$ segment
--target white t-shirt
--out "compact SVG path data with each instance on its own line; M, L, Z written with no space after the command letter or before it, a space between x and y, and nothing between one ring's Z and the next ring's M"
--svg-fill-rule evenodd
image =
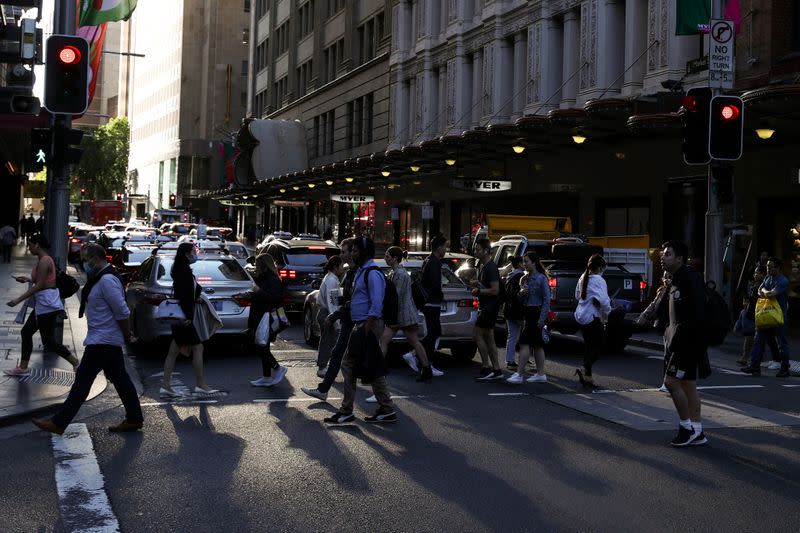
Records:
M338 290L340 287L340 281L338 277L330 271L325 276L323 280L317 296L317 304L318 306L327 310L329 314L334 312L339 309L338 296L339 298Z

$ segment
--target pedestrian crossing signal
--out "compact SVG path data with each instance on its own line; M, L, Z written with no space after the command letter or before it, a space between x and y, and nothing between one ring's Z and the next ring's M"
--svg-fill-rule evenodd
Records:
M33 128L30 133L30 145L28 166L27 170L37 172L42 170L49 162L51 158L51 153L52 131L48 128Z

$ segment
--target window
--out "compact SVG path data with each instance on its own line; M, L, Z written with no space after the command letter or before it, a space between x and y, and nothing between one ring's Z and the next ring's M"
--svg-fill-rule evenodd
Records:
M380 43L386 37L385 32L385 17L383 11L376 16L377 38L377 42Z
M275 52L275 59L279 56L288 51L288 21L277 28L275 32L276 39L275 44L276 45Z
M255 53L256 71L259 72L267 67L268 57L268 39L266 39L258 45L257 45Z
M334 150L334 133L335 129L334 124L335 118L334 111L331 110L315 118L314 124L315 132L315 137L317 140L317 146L321 148L321 154L320 150L316 150L316 156L332 154Z
M249 29L247 28L243 28L242 33L242 44L244 45L248 45L249 43Z
M302 38L312 32L314 28L314 4L315 0L309 0L299 8L297 21L298 31L298 35Z
M242 107L246 107L247 105L247 92L243 90L240 94L240 106Z
M282 107L284 103L288 96L288 78L289 77L285 76L273 84L275 85L274 97L275 101L274 106L276 109Z
M344 39L339 39L338 41L327 48L323 52L323 60L324 66L323 79L327 82L334 80L337 76L337 70L343 61L344 53Z
M313 134L314 136L312 145L312 149L313 157L318 157L321 155L320 130L320 116L316 116L314 119Z
M346 109L347 124L346 127L346 148L349 149L353 148L354 122L354 102L347 102Z
M340 11L345 7L345 0L327 0L326 19L331 17Z
M374 58L378 47L385 37L385 20L383 12L378 14L357 28L357 33L359 52L359 64L362 64Z
M250 0L244 0L244 11L245 13L249 13L251 8L251 4Z
M308 89L308 86L312 76L312 60L308 60L301 65L296 69L297 73L297 81L298 97L305 95Z
M244 59L241 63L241 76L246 77L248 74L248 61Z
M371 143L373 139L373 107L374 95L372 93L356 99L347 103L347 124L346 131L348 148L356 147L365 144Z

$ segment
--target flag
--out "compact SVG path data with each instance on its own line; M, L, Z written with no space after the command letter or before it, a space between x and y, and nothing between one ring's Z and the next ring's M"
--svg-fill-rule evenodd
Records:
M88 41L90 49L89 52L89 86L88 103L91 104L95 92L101 61L103 44L106 32L106 23L103 23L98 26L80 26L77 31L77 35L84 38Z
M707 33L709 30L709 22L711 18L711 0L677 0L676 4L677 12L676 35L694 35L700 33ZM741 20L740 9L740 0L724 0L723 14L723 18L732 20L738 33Z
M103 23L125 20L129 19L137 5L137 0L80 0L79 22L79 26L97 26Z

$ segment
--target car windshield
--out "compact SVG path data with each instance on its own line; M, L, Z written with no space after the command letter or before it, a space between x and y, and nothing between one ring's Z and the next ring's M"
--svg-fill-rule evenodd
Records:
M248 275L237 261L231 258L201 258L191 266L192 270L199 284L218 281L244 281L248 280ZM158 281L172 281L170 272L174 261L174 258L163 258L160 262L159 266L158 277Z
M332 248L322 246L318 247L313 246L311 247L300 247L286 250L287 265L302 266L322 266L327 260L327 259L340 253L338 248Z
M229 245L225 248L227 248L231 256L232 256L238 259L245 259L249 257L249 253L245 246L233 246Z

